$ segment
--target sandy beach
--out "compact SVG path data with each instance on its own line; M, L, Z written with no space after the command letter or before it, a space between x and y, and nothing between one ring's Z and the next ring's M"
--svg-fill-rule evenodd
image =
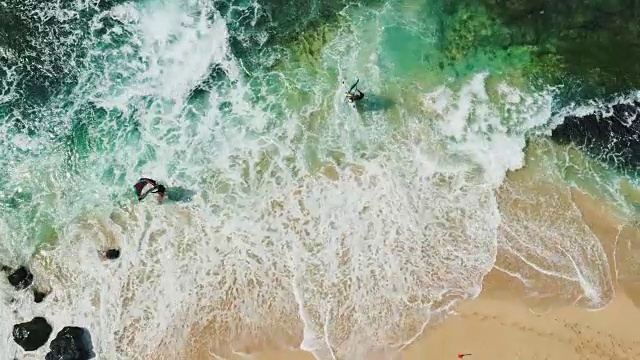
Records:
M461 304L456 310L457 314L451 316L442 323L429 329L415 342L405 349L398 358L409 360L434 360L457 359L460 353L472 354L464 359L478 360L517 359L527 360L560 359L569 360L588 359L599 360L640 359L640 340L636 333L640 318L640 311L623 291L618 291L614 301L600 311L589 311L570 305L548 310L531 308L523 302L487 291L476 299ZM270 351L247 356L238 356L234 359L289 360L310 360L314 357L302 351Z
M513 300L497 299L487 295L462 305L459 310L459 315L453 316L439 326L426 333L421 340L410 346L401 358L408 359L456 359L458 353L471 353L470 359L600 359L637 359L640 355L640 342L635 332L640 316L640 312L626 296L620 295L602 311L589 311L569 306L546 311L531 309L523 304Z

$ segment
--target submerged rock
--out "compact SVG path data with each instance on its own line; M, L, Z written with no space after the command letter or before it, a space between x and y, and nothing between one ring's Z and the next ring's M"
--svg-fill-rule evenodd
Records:
M572 143L595 157L623 169L629 169L640 170L640 118L640 102L635 102L610 105L604 109L583 117L571 116L565 118L564 122L552 131L552 139L560 144Z
M48 294L48 293L35 289L33 292L34 296L34 301L37 303L41 303Z
M106 250L105 255L106 258L112 260L116 259L120 257L120 249L116 249L110 249Z
M31 321L14 325L12 334L14 341L26 351L34 351L46 344L52 331L51 325L43 317L34 317Z
M90 334L88 330L84 328L71 326L73 327L64 327L50 343L50 352L46 355L45 360L88 360L94 358L93 347Z
M8 277L9 283L17 289L15 290L20 290L24 289L28 287L32 284L33 280L33 275L25 266L21 266L10 274Z

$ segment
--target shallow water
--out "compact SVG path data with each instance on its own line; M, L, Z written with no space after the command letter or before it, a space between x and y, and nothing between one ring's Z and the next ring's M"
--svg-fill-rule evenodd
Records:
M540 85L533 76L541 72L528 47L503 47L480 40L501 35L503 28L482 12L463 12L446 17L437 3L418 1L306 4L284 10L278 4L148 0L144 2L11 4L10 12L25 6L33 8L21 44L0 43L3 84L0 100L1 125L0 262L11 266L29 262L40 286L53 291L43 304L32 304L29 292L4 291L5 299L19 299L0 311L7 325L43 313L57 329L70 324L89 327L100 359L143 359L162 347L179 354L193 327L213 326L217 335L215 353L245 348L287 323L285 333L320 358L365 358L370 351L393 350L410 341L430 318L445 312L454 301L477 296L484 276L495 266L497 255L507 249L526 264L503 270L523 279L531 269L572 283L565 296L582 299L584 306L600 308L610 300L611 276L597 238L574 216L565 221L544 211L528 213L526 209L546 207L572 208L554 193L572 183L631 217L637 216L637 181L586 157L573 147L553 145L543 138L567 115L586 108L558 108L557 88ZM131 186L142 175L168 185L170 200L159 206L152 198L137 204ZM344 91L358 77L366 98L354 109L344 101ZM10 339L8 327L0 329L3 359L22 353ZM120 245L123 258L109 263L100 261L97 250ZM46 94L34 88L34 77L46 83ZM518 183L517 174L536 181ZM550 199L531 198L545 192ZM33 46L41 56L30 57Z

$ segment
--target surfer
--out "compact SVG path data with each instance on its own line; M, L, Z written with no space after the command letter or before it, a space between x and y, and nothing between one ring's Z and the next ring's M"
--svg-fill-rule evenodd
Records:
M154 180L149 178L140 178L134 186L135 191L139 201L142 201L148 194L152 193L156 194L156 199L160 202L163 200L166 194L166 189L163 185L158 183Z
M359 79L357 79L355 83L354 83L346 94L346 96L347 100L351 103L353 103L360 100L364 98L364 93L362 93L358 88L357 90L357 85L359 81Z

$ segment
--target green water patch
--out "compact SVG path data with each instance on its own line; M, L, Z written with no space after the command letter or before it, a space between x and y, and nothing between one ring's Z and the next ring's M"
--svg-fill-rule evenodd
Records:
M496 74L503 78L520 87L531 86L540 89L551 83L557 83L564 75L564 69L559 57L547 47L540 44L517 41L517 33L500 18L481 5L466 2L452 4L445 1L440 15L442 30L440 45L443 56L439 64L442 71L452 76L459 77L485 70L490 70L492 74Z
M521 89L530 88L541 90L563 75L563 68L558 56L534 45L513 43L512 30L483 6L473 5L461 5L451 9L441 2L423 1L394 1L389 8L412 6L414 11L409 17L401 11L392 10L380 16L380 22L384 24L380 58L384 65L395 77L415 79L423 87L436 87L444 84L455 87L460 85L479 72L488 71L491 78L497 78Z
M443 6L438 2L426 1L400 0L387 2L383 7L367 9L352 9L344 12L344 21L335 24L345 32L357 33L351 47L359 48L358 55L344 60L363 65L369 61L365 55L377 57L377 65L385 74L385 79L395 78L417 83L427 87L435 87L443 84L460 85L479 72L488 71L494 76L524 87L534 84L546 85L540 79L558 77L562 69L558 62L558 57L551 54L544 56L535 56L538 50L536 46L512 44L511 30L481 6L460 6L450 13L443 11ZM316 41L313 54L318 54L317 48L328 41ZM315 37L321 39L326 39L325 35Z
M336 22L324 24L313 28L307 29L298 33L290 38L290 42L287 47L289 50L289 55L287 59L289 66L297 63L306 65L310 69L323 69L322 58L322 52L325 46L337 36L339 29L347 24L347 17L336 17Z
M640 55L640 15L637 4L621 0L563 1L541 0L470 0L460 1L446 0L446 8L451 12L466 7L481 7L501 21L508 30L509 45L514 46L531 46L535 48L534 54L537 59L551 58L553 64L559 65L564 76L551 78L554 83L570 84L569 89L574 95L591 98L604 96L636 88L640 82L640 66L636 60ZM548 64L550 60L536 60Z

